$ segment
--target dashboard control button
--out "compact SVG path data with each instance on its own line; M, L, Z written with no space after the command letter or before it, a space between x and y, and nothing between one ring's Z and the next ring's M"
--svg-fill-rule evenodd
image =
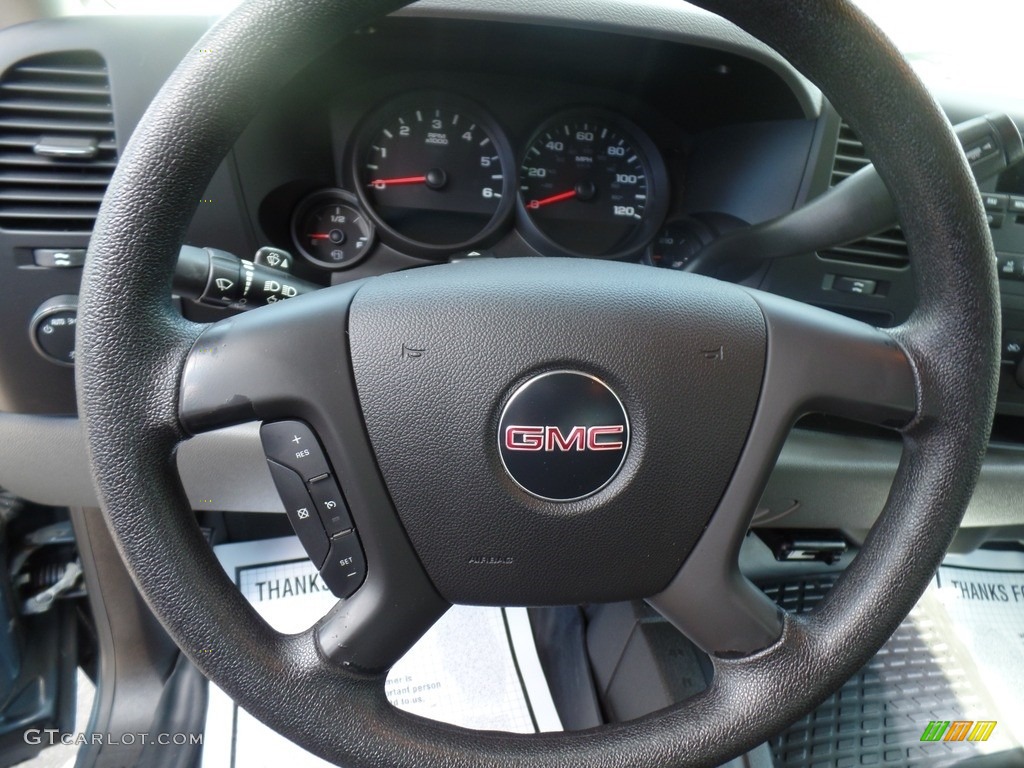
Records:
M338 535L331 539L329 555L320 571L321 578L335 596L343 599L352 595L361 585L365 579L367 567L365 557L358 536L353 532Z
M298 472L302 479L307 481L330 473L326 459L316 437L310 427L300 421L283 421L263 424L260 431L261 439L266 456Z
M77 320L75 310L64 310L50 314L43 318L35 330L35 339L39 348L51 361L69 365L73 365L75 352L75 328Z
M74 295L52 297L42 304L35 312L29 324L30 339L37 352L51 362L66 366L73 366L75 361L75 339L76 333L78 297Z
M328 539L304 482L294 471L272 460L267 461L274 482L293 528L313 564L319 569L325 561L329 549Z
M290 272L292 263L292 258L290 253L285 250L268 246L264 246L258 249L253 259L253 263L258 266L262 266L283 272Z
M204 296L205 302L215 306L230 306L238 302L243 296L244 280L242 274L242 265L241 261L221 252L213 251L210 257L210 272L209 281Z
M1005 208L1008 200L1008 196L1003 194L989 193L983 193L982 196L983 205L986 211L997 212L1002 212Z
M1024 279L1024 255L1015 255L997 254L997 270L999 279L1004 280L1020 280Z
M331 536L353 528L352 521L346 504L335 480L332 476L326 476L310 483L309 487L310 493L327 534Z
M1004 214L1000 213L993 213L989 212L986 215L988 225L993 229L998 229L1002 227L1004 220Z
M33 250L33 261L36 266L47 268L72 268L84 266L86 254L86 248L62 249L38 248Z
M858 278L840 276L835 279L833 286L835 290L846 293L865 295L874 295L877 285L876 281Z
M1001 356L1001 362L1015 365L1024 359L1024 331L1020 330L1004 330L1002 335Z
M999 154L1000 150L991 137L987 137L963 148L970 164L974 167L976 164L985 159Z
M1011 196L1008 204L1008 208L1011 213L1020 214L1024 214L1024 197L1018 196Z

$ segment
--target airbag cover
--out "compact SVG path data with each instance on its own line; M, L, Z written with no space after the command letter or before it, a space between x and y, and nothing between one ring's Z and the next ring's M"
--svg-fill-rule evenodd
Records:
M659 592L680 567L721 498L743 447L758 399L765 360L766 334L761 310L743 289L706 278L625 264L580 259L492 259L419 269L376 278L358 291L350 311L349 334L355 381L373 447L400 516L425 567L441 593L451 602L475 604L565 604L638 598ZM617 395L627 413L630 433L623 465L606 486L584 499L554 502L527 493L506 471L499 453L499 419L508 400L523 383L544 372L569 370L596 377ZM553 450L587 450L585 441L572 441L565 425ZM613 435L597 435L595 444L619 439ZM552 401L555 413L574 404Z

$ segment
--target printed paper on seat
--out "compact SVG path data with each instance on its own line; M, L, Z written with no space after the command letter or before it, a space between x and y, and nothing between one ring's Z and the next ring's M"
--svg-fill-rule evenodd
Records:
M385 689L389 700L397 707L417 715L469 728L529 733L562 729L540 665L526 610L456 606L451 609L390 672ZM337 600L324 586L295 537L224 545L214 548L221 564L264 619L276 630L291 633L304 631L330 610ZM281 737L232 702L223 691L211 684L203 763L204 768L303 768L329 765Z

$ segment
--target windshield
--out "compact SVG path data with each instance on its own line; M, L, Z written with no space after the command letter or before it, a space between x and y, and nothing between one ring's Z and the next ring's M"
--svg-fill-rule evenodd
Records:
M1024 101L1024 88L1016 55L1024 26L1024 2L1018 0L852 0L861 8L891 37L931 87L980 95L996 95ZM172 14L221 15L236 6L240 0L58 0L62 15L131 14Z
M932 87L980 95L990 94L1024 101L1024 89L1017 59L1024 25L1024 2L1019 0L858 0L853 0L890 36L926 82Z

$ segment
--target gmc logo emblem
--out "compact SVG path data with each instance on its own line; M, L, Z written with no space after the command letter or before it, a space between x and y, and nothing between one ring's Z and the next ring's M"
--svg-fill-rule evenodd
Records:
M624 434L624 425L590 426L573 426L565 435L558 426L529 426L511 425L505 428L504 445L508 451L544 451L548 452L561 451L617 451L623 449L623 441L610 439L611 436Z

